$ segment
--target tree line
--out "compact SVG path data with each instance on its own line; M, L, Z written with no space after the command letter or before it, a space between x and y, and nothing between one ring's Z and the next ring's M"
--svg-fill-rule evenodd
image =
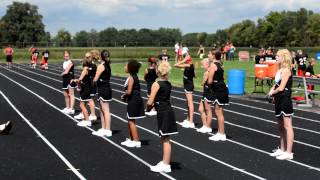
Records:
M230 41L237 46L251 46L256 47L277 46L300 46L319 46L320 42L320 14L303 8L296 11L271 12L264 17L259 19L255 22L251 20L243 20L242 22L236 23L225 29L220 29L213 33L202 32L182 34L181 30L177 28L161 28L154 30L145 28L139 29L117 29L114 27L107 27L106 29L99 31L92 29L88 31L83 30L72 35L67 29L60 29L56 36L51 36L49 32L45 32L45 26L42 21L43 16L38 13L38 7L29 3L14 2L7 7L6 13L0 20L0 42L17 44L26 43L38 43L43 42L55 46L76 46L80 47L103 46L171 46L176 42L181 42L189 46L198 46L202 44L206 46L218 46Z

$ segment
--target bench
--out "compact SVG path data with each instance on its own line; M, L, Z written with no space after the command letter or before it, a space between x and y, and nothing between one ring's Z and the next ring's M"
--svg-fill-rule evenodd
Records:
M318 78L303 77L297 76L293 76L293 82L301 83L303 86L303 88L292 88L292 90L299 91L303 91L307 103L302 106L309 107L315 106L315 100L312 101L312 104L310 104L310 100L308 95L312 95L314 100L315 98L315 96L320 94L320 91L314 90L308 90L307 85L320 85L320 79Z
M272 84L273 78L267 77L261 78L254 76L249 76L249 78L254 78L254 91L251 93L265 93L264 88L264 81L266 81L266 85L268 85L269 89L268 88L268 92L272 86ZM261 90L259 91L257 91L257 87L261 87Z

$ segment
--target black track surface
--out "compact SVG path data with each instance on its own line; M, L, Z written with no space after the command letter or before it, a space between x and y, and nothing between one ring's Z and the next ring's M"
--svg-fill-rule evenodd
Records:
M279 161L271 157L267 153L277 146L278 140L277 122L274 116L272 105L265 103L236 98L231 98L231 105L226 107L225 114L228 142L214 142L207 140L211 135L198 133L193 129L186 129L179 127L179 134L172 137L172 172L168 174L175 179L256 179L260 177L268 179L320 179L320 140L320 121L319 114L296 110L295 115L313 120L309 121L301 118L294 118L295 134L294 153L294 161ZM168 179L159 173L153 173L149 171L149 167L137 160L106 140L92 135L90 130L76 126L76 122L46 103L45 101L60 109L64 108L64 102L61 90L60 66L54 64L46 71L31 69L24 65L20 65L10 71L0 66L0 72L45 99L41 99L6 78L0 74L0 89L21 112L66 158L86 179ZM1 96L0 99L0 112L1 118L0 123L9 120L13 121L14 127L9 135L1 136L0 179L77 179L77 177L47 145L43 142ZM137 124L144 129L139 128L139 134L142 141L142 148L138 149L124 148L153 166L161 159L162 155L159 139L157 135L155 117L146 117L145 119L137 120ZM111 112L117 116L112 116L112 128L114 135L108 139L119 145L128 135L128 130L126 122L126 105L119 102L123 84L124 78L113 77L112 84L114 101L110 103ZM175 108L176 121L181 121L186 118L184 93L172 92L172 101ZM196 111L200 100L201 92L195 92L194 100ZM197 127L201 126L200 116L195 114L195 120ZM143 97L146 97L145 87L142 81ZM101 124L95 124L91 129L98 129ZM213 120L213 130L216 126L217 121ZM183 92L180 87L173 90ZM77 103L76 109L80 110Z

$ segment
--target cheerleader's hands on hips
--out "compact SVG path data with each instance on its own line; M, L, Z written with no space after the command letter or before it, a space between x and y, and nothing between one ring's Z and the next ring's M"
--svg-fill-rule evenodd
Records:
M147 104L146 107L146 112L149 112L153 109L154 105L152 104L153 105Z
M126 93L122 95L121 94L121 99L123 102L127 102L128 95Z

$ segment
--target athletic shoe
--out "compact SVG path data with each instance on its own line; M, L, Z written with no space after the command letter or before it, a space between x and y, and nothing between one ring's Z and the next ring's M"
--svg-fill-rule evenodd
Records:
M75 112L75 110L70 108L69 108L66 113L66 114L73 115Z
M136 148L140 148L141 146L141 142L139 141L133 141L135 140L128 142L126 145L126 146L131 148L135 147Z
M90 115L89 118L90 121L96 121L97 120L97 116Z
M152 111L148 112L145 112L146 115L153 116L157 115L157 111Z
M12 122L11 121L7 121L7 123L6 123L2 125L1 124L0 134L6 135L9 134L10 131L12 127Z
M83 120L77 123L77 125L81 127L91 126L91 121L85 120Z
M283 151L282 150L278 148L278 149L273 150L273 153L268 154L273 157L279 156L283 154L285 152Z
M112 131L111 130L103 129L102 128L96 131L92 132L92 134L97 136L104 137L102 136L111 137L112 135Z
M182 126L182 127L187 128L195 128L195 127L194 123L189 122L191 121L186 121Z
M212 128L209 128L205 126L200 127L202 128L197 129L197 132L204 133L211 133L212 132Z
M78 120L84 119L84 117L83 113L79 113L79 114L73 117ZM90 118L89 119L90 121Z
M126 145L132 141L132 140L128 138L126 138L126 140L122 142L121 141L121 145L128 146Z
M178 124L180 124L182 126L190 121L186 120L188 119L181 121L183 122L178 122Z
M157 165L153 166L150 167L150 170L154 172L158 172L169 173L171 172L171 166L169 165L164 164L161 160Z
M276 157L276 159L281 160L289 160L293 159L293 153L283 152L282 154Z
M226 141L226 135L224 134L216 133L216 134L210 137L209 136L209 140L216 141Z
M68 108L67 107L63 109L62 108L61 112L66 113L68 112Z

